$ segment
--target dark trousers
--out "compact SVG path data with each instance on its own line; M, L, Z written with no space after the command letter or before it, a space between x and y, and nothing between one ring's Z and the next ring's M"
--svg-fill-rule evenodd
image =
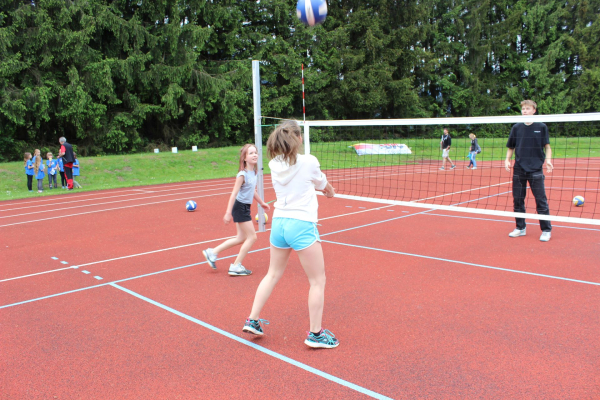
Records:
M514 212L526 212L525 205L525 199L527 192L527 184L528 182L535 199L537 213L543 215L549 215L549 208L544 185L545 177L542 170L534 172L527 172L516 165L513 170L513 186ZM552 229L550 221L540 220L540 227L543 232L550 232ZM516 228L522 230L526 228L525 218L516 218Z
M61 181L61 185L62 187L66 187L67 186L67 182L65 174L65 172L63 171L58 172L60 173Z
M67 184L67 188L70 189L68 190L73 189L73 171L72 166L68 166L66 163L64 166L64 171L66 176Z
M27 175L27 186L29 191L32 191L32 187L33 175Z

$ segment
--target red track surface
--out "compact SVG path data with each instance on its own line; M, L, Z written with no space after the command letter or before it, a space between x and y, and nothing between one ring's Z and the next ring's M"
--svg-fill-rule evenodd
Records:
M319 198L322 236L328 274L324 326L334 332L342 344L335 350L312 351L302 343L308 326L307 280L295 256L261 315L270 321L263 338L250 337L240 332L259 282L268 267L268 233L262 233L244 264L255 273L249 277L231 278L226 273L229 259L220 260L217 272L206 266L200 251L235 233L235 227L222 225L221 218L233 180L219 180L111 191L74 193L58 197L0 203L0 399L71 399L75 398L164 399L312 398L349 399L370 397L346 385L353 384L390 398L532 398L600 398L600 342L596 339L600 326L600 274L597 264L600 228L575 229L559 223L549 244L538 242L538 225L530 223L527 237L511 239L506 236L515 224L510 219L477 217L397 207L382 207L355 201ZM223 334L228 333L277 353L271 356ZM197 213L186 213L183 204L193 198L200 204ZM290 359L317 369L311 372L292 364ZM220 334L199 324L199 320L225 332ZM345 380L346 384L330 380L317 371ZM274 198L267 179L266 199ZM234 249L222 256L236 255Z

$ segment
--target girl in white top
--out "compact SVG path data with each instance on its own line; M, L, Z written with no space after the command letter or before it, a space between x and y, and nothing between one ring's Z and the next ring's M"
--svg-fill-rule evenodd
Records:
M319 162L314 156L298 154L302 141L301 129L295 121L287 121L277 127L270 136L267 143L267 149L271 158L269 164L277 200L275 204L270 240L270 264L268 272L259 285L251 311L242 331L259 335L263 334L262 325L269 322L258 317L278 281L285 271L292 249L296 251L310 283L309 300L310 330L304 344L314 348L333 348L338 346L339 342L331 332L321 327L324 303L325 275L323 253L316 224L318 217L317 213L318 205L315 190L321 191L328 197L333 197L335 193L334 188L329 184L325 175L321 172Z
M216 247L203 250L203 254L211 268L216 269L216 261L219 253L232 247L241 244L240 251L234 263L230 265L228 274L232 276L245 276L249 275L253 272L246 269L242 264L245 257L257 239L256 233L252 221L250 208L254 198L265 210L269 210L270 206L262 200L256 191L258 154L257 149L253 144L246 144L240 151L240 156L239 169L231 196L230 197L225 215L223 219L225 224L229 224L233 220L236 225L237 234L235 238L229 239Z

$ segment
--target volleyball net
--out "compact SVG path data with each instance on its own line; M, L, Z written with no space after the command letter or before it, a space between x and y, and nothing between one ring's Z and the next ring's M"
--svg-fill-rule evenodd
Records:
M600 113L578 114L492 117L326 121L305 121L304 126L305 151L316 156L338 196L381 203L482 214L600 225L600 208L598 204L600 187ZM512 125L526 122L543 122L548 126L554 171L548 172L544 163L545 186L550 216L537 215L534 195L528 187L525 201L526 213L513 213L513 169L515 157L511 160L510 172L505 169L506 147ZM445 165L441 145L444 127L448 129L451 143ZM584 198L583 206L575 206L573 200L577 195ZM471 134L475 135L480 152L473 151Z

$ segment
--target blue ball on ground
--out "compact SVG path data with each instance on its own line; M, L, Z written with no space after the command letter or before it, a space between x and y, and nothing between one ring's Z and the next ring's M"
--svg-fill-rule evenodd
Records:
M186 210L190 212L195 211L197 207L196 201L190 200L186 203Z

